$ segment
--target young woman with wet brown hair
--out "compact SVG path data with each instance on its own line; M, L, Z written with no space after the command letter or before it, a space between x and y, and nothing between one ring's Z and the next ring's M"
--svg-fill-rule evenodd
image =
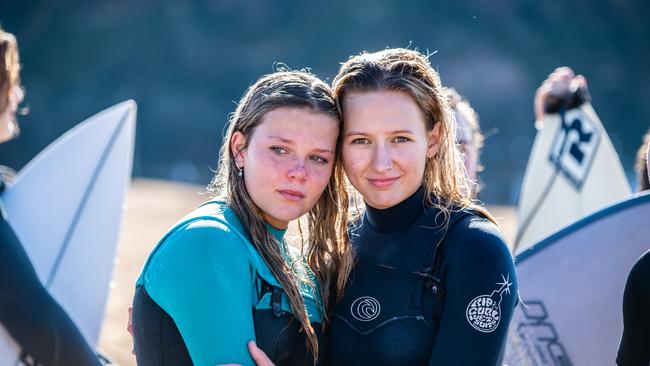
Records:
M185 217L164 236L150 256L137 283L133 307L133 329L136 355L139 365L210 365L230 363L252 364L246 345L249 340L255 340L277 365L312 365L322 358L321 326L324 321L331 289L341 291L353 263L348 249L345 214L347 205L342 169L338 166L340 118L330 87L314 76L305 72L283 71L264 76L249 88L232 116L222 147L218 171L208 189L215 197ZM283 239L288 223L306 214L307 236L298 254Z

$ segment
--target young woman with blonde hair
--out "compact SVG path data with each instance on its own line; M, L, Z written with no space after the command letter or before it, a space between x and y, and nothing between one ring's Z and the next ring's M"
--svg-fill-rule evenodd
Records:
M338 165L340 117L330 88L314 76L305 72L283 71L264 76L248 89L231 118L222 148L218 171L208 189L216 198L201 206L177 223L161 240L150 256L137 283L133 307L133 329L138 365L210 365L230 363L253 364L245 344L254 339L277 365L312 365L322 358L321 326L324 321L331 289L341 291L352 264L351 254L348 248L345 217L338 214L347 208L342 172ZM284 238L288 222L305 215L308 235L299 254L289 247Z
M423 54L410 49L388 49L352 57L342 65L333 82L334 92L343 115L342 144L342 160L348 179L366 203L356 205L359 209L358 217L349 235L357 262L347 284L343 297L333 310L331 330L327 338L327 365L497 365L506 342L507 330L517 299L517 281L513 260L490 214L471 199L471 190L461 154L455 141L456 127L448 101L438 75Z

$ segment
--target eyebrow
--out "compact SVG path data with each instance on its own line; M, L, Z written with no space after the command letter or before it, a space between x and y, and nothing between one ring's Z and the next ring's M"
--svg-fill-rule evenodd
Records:
M268 136L268 138L275 139L277 139L283 142L290 144L294 143L294 141L293 140L278 136Z
M397 134L413 134L415 133L411 130L405 129L403 130L398 130L390 131L389 133L394 135ZM360 135L365 136L370 134L358 131L351 131L346 134L346 138L348 136L356 135Z
M268 136L268 138L272 139L276 139L288 144L294 144L294 142L293 140L278 136ZM314 150L317 152L323 153L327 153L334 154L334 151L333 151L329 149L315 148Z

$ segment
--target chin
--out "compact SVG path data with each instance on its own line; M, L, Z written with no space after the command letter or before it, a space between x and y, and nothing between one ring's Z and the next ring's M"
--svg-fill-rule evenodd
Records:
M277 212L274 212L273 215L276 218L283 221L289 222L294 220L298 218L304 214L305 213L301 210L294 208L286 208L288 209L281 210L277 210Z
M389 208L399 203L393 200L385 199L376 199L371 201L367 201L367 204L377 209L384 209Z

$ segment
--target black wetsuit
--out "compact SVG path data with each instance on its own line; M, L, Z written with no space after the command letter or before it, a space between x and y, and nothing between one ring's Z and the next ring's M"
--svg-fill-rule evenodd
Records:
M48 366L89 366L101 364L98 357L85 340L72 320L42 285L32 265L19 240L5 218L3 211L0 217L0 322L23 350L23 362L27 364L36 364ZM5 184L0 180L0 194Z
M361 223L351 233L352 244L358 256L358 261L350 278L342 301L338 303L332 316L331 330L327 336L326 365L495 365L500 361L506 341L508 327L517 299L517 280L513 260L495 225L472 212L462 211L452 213L448 230L442 228L443 217L438 210L424 205L424 191L420 190L396 206L383 210L368 207Z
M624 291L623 304L624 329L620 344L616 361L619 366L646 366L650 365L650 251L646 251L636 262L629 274Z

